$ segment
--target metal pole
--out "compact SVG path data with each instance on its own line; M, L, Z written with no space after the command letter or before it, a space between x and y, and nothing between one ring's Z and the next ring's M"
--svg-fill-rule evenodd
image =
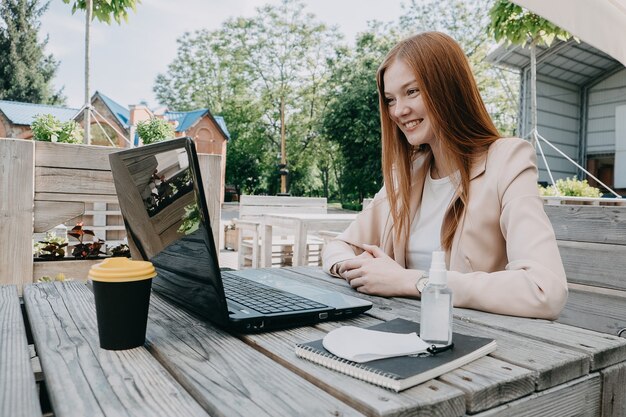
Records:
M536 39L531 40L530 49L531 71L531 143L535 148L537 141L537 92L536 85L537 81L536 70L537 65L536 60Z
M85 124L84 128L85 134L84 143L91 144L90 126L91 122L91 116L90 89L89 83L90 73L90 27L92 16L93 4L92 0L86 0L86 13L85 36L85 118L84 116Z
M287 191L286 158L286 147L285 128L284 97L281 96L281 107L280 111L281 121L281 168L280 172L281 180L281 193L286 195Z

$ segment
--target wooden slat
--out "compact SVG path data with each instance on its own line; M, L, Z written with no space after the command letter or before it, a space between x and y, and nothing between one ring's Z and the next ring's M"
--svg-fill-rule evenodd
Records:
M596 417L600 415L601 409L601 395L602 387L600 376L596 373L546 391L540 392L485 412L475 415L475 417L571 417Z
M80 169L52 168L43 167L35 167L35 192L42 193L79 194L116 195L111 172L109 171L103 171Z
M623 245L626 241L626 207L622 206L618 207L600 206L566 205L556 206L544 205L544 208L554 228L557 239L564 240L586 242L591 242Z
M567 303L558 320L558 322L599 332L615 335L621 329L626 328L626 298L612 295L570 288Z
M219 248L219 237L221 213L221 202L223 189L221 181L222 175L221 155L202 154L198 154L198 158L206 201L208 209L210 223L216 248Z
M91 266L99 262L102 262L102 259L77 260L71 258L61 261L39 261L33 263L33 282L36 282L45 275L54 279L59 273L63 273L66 279L72 279L82 281L86 281L89 270Z
M36 147L35 158L35 164L39 167L50 167L65 168L69 167L84 170L110 170L108 155L121 149L116 148L90 145L68 144L44 142L35 142Z
M210 325L202 322L164 301L158 296L153 296L147 333L148 348L197 400L216 415L233 416L290 416L294 415L309 416L351 416L359 413L246 345L241 341Z
M416 408L425 415L439 408L447 410L452 415L462 415L465 410L464 400L462 392L456 388L436 380L429 381L396 394L381 389L368 383L328 369L297 357L294 352L294 347L297 343L306 342L324 337L327 332L341 324L329 322L313 327L303 327L277 332L243 336L243 340L289 369L305 378L335 397L368 415L387 416L400 416L408 410ZM380 320L365 316L340 323L363 327L379 323Z
M559 347L555 348L552 343L522 336L511 332L507 329L497 329L464 322L464 320L454 320L454 331L484 337L492 338L497 341L498 347L490 356L513 365L532 370L535 374L534 381L537 390L543 390L574 379L589 373L591 363L591 357L586 353L571 349ZM373 297L358 293L359 297L367 299L375 303L375 307L367 312L368 314L384 320L401 317L411 320L419 320L419 301L413 300ZM314 279L321 280L333 284L335 289L340 292L354 295L354 291L342 280L330 277L318 268L300 267L291 269L272 269L272 273L284 274L292 279L306 282ZM463 309L454 309L455 317L462 317ZM246 270L239 272L244 274L251 273Z
M559 250L565 269L568 282L622 290L626 290L626 245L620 245L565 241L558 241Z
M117 204L118 202L117 196L112 194L110 195L101 194L79 193L75 194L69 193L60 193L38 192L35 195L35 201L57 201L80 202L95 202L112 203Z
M19 293L23 283L32 282L32 246L33 218L34 146L31 141L11 139L0 139L0 237L4 240L0 244L0 284L17 284Z
M76 282L35 284L25 288L24 298L35 343L41 362L52 407L56 417L75 416L205 416L208 415L156 360L149 353L144 347L119 351L108 351L99 348L97 329L93 296L84 284Z
M0 416L24 417L31 416L41 417L41 412L33 370L30 363L30 357L18 294L15 286L0 286Z
M85 206L84 202L52 201L34 201L34 233L40 233L45 232L67 221L83 214Z
M604 388L602 395L602 417L621 417L626 416L626 395L623 394L626 386L626 363L623 363L607 368L601 371L602 384Z

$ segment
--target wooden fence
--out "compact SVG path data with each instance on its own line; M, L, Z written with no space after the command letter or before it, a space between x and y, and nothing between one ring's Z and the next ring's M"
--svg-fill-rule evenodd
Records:
M42 233L58 225L83 216L91 216L98 231L114 229L117 235L107 235L116 243L122 240L123 226L119 213L117 198L107 155L120 149L96 146L50 143L16 139L0 139L0 284L15 284L19 287L43 275L48 275L57 271L83 278L89 266L89 261L62 261L33 263L33 233ZM204 187L208 202L212 226L217 248L220 216L220 186L209 179L221 177L221 156L200 154L199 160L204 180ZM102 215L115 219L102 225ZM117 221L117 227L108 227Z

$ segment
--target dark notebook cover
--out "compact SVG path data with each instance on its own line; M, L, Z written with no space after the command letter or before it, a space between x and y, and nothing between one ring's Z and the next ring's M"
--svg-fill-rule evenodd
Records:
M335 356L324 348L322 339L297 345L295 350L298 356L343 373L395 391L400 391L434 378L442 374L458 368L491 352L496 349L496 342L492 339L453 333L454 348L434 355L414 356L405 356L381 359L363 363L357 363ZM419 324L403 319L396 319L369 327L367 329L393 333L419 333Z

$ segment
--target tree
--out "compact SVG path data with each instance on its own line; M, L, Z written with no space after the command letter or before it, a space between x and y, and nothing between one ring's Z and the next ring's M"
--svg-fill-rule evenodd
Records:
M212 112L222 115L228 123L232 138L228 146L227 174L228 182L240 188L253 188L258 192L274 193L279 190L274 182L278 183L278 162L276 155L288 155L290 185L295 193L316 192L309 187L317 170L311 154L319 148L313 145L318 138L317 122L326 102L321 100L328 75L325 59L332 54L334 43L339 37L335 31L315 21L315 17L304 12L304 5L296 0L284 0L278 5L265 6L257 10L257 15L250 18L234 18L227 21L216 31L199 31L192 34L186 33L179 41L179 51L176 59L168 68L168 72L157 77L154 90L161 103L181 109L208 107ZM249 176L241 177L236 170L252 161L253 165L261 177L259 181L248 181ZM253 158L244 157L243 150L255 151L258 155ZM250 144L235 143L243 140Z
M509 44L525 45L529 42L530 48L531 72L531 143L535 145L537 138L536 64L536 46L540 44L551 45L555 38L565 41L569 39L572 35L545 19L523 9L507 0L497 0L489 12L491 20L488 26L488 32L498 41L506 39Z
M149 120L141 121L137 124L137 133L139 137L145 145L173 138L175 137L174 127L167 120L154 117Z
M63 104L65 99L62 94L62 90L55 92L51 84L58 65L51 54L47 56L44 51L47 43L47 38L40 42L38 36L40 25L38 20L47 9L48 3L40 7L38 0L1 0L0 5L0 99L32 103L51 104Z
M90 72L90 37L91 21L95 18L104 23L110 24L112 18L120 25L122 20L127 21L128 17L128 9L135 11L136 3L140 3L140 0L62 0L67 4L72 3L72 14L79 10L86 10L85 39L85 136L85 143L90 144L91 139L90 130L90 111L91 107L90 100L90 88L89 84Z
M376 72L385 55L395 42L397 38L393 33L386 37L376 32L380 27L375 26L365 33L360 34L354 51L338 48L336 57L331 61L332 74L331 81L333 88L328 95L329 104L324 114L322 125L324 135L340 148L341 158L334 161L340 187L340 198L342 202L356 201L361 202L364 197L372 196L382 186L380 125L378 96L376 82Z

